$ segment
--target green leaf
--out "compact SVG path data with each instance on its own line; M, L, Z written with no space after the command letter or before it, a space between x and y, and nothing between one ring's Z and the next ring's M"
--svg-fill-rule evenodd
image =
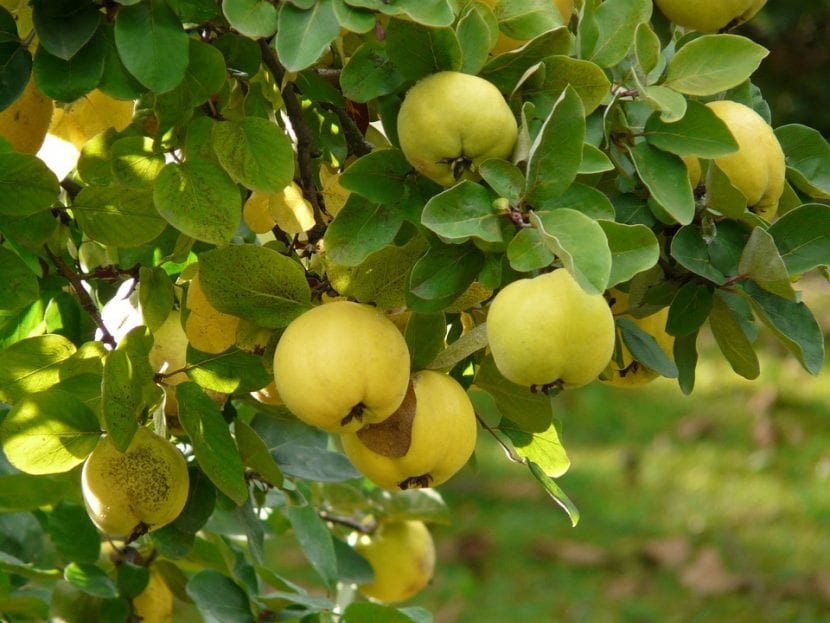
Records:
M333 262L345 266L356 266L364 262L369 256L385 247L393 241L403 222L403 216L397 206L373 203L353 193L329 226L324 237L326 252Z
M168 224L157 211L150 191L127 191L121 186L85 186L75 198L72 208L80 227L90 238L103 244L121 247L135 247L145 244L159 236Z
M819 266L830 265L830 207L822 204L806 204L785 214L774 222L767 231L771 235L790 275L801 274Z
M642 329L632 320L628 318L618 318L615 323L619 329L623 343L630 352L633 358L650 369L668 378L677 378L678 370L674 362L668 357L652 335Z
M673 352L674 360L678 368L678 383L681 390L685 395L691 394L694 388L695 380L695 373L698 357L696 346L698 332L694 331L688 335L675 337Z
M92 90L99 84L104 72L104 63L107 44L105 37L99 33L94 36L69 60L64 60L51 54L42 46L38 48L35 54L33 69L39 90L49 97L61 101L68 102L76 100Z
M457 364L469 356L483 349L487 346L486 324L480 324L471 329L464 334L445 348L436 354L433 360L423 367L428 369L449 371Z
M544 33L530 41L521 48L493 57L480 72L479 76L492 83L504 93L510 93L522 79L528 70L549 57L555 55L564 55L570 53L572 42L572 36L569 30L563 26Z
M248 500L248 486L244 476L244 467L227 425L216 405L195 383L185 382L176 386L176 393L179 409L179 419L190 440L195 455L200 467L217 488L239 505Z
M556 484L555 480L549 477L545 474L543 469L531 461L528 464L531 473L560 507L565 511L574 527L578 524L580 515L578 510L574 504L560 487Z
M122 452L126 451L138 427L138 418L141 414L142 405L141 383L136 377L129 353L123 350L115 350L109 353L105 361L101 391L102 411L108 435L117 449Z
M343 0L334 0L334 10L339 22L342 27L351 32L364 34L370 31L374 28L376 22L374 14L372 12L355 8L350 6Z
M54 389L26 395L16 403L0 425L0 443L10 463L22 471L32 474L48 474L68 471L81 463L96 446L101 433L98 419L85 403L66 391Z
M158 97L157 102L157 108L163 108L167 102L175 102L174 106L180 106L184 108L192 108L204 104L222 89L226 78L226 67L222 53L212 45L193 39L189 39L189 63L183 80L173 89Z
M740 190L734 187L728 177L713 161L708 168L705 181L708 207L730 218L738 219L746 212L747 200Z
M117 14L115 22L115 40L119 55L127 70L143 85L158 94L173 90L184 79L189 60L189 45L188 38L179 19L171 9L165 0L147 0L138 4L121 8Z
M219 311L249 319L266 328L281 328L310 307L310 291L303 268L296 262L267 247L246 244L228 246L203 253L200 257L200 282L208 299Z
M588 294L603 293L607 288L612 268L612 257L607 238L599 223L584 214L568 208L562 208L549 212L531 213L531 224L541 232L549 249L559 257L564 266Z
M368 8L389 15L405 15L420 24L433 27L444 27L452 24L454 17L453 11L447 0L397 0L393 3L386 0L346 0L347 4L356 7Z
M589 175L607 172L614 170L614 166L609 157L600 149L586 142L583 146L582 159L578 173L582 175Z
M714 113L711 109L695 101L689 101L685 116L675 123L666 123L656 114L651 116L645 125L645 136L649 144L659 149L683 156L695 156L708 159L718 158L737 151L738 145L726 125Z
M202 569L197 572L187 581L186 590L188 596L192 599L202 616L205 623L254 623L255 620L251 612L251 605L247 594L235 583L230 579L214 569Z
M265 443L251 426L237 418L234 422L234 430L236 441L243 464L257 474L258 478L266 482L273 487L281 487L283 483L283 475Z
M673 123L682 119L686 113L688 104L687 100L683 95L672 89L657 85L640 88L640 93L647 104L654 110L660 112L660 118L666 123Z
M117 588L115 584L105 571L96 565L87 563L77 563L71 562L64 570L64 579L77 587L87 594L105 599L110 599L115 598L118 594Z
M532 101L536 107L535 115L546 116L568 86L573 88L581 99L586 117L591 114L607 97L611 85L603 70L591 61L571 58L565 55L554 55L543 60L544 71L542 78L534 78L521 87L526 99Z
M736 373L750 380L756 379L760 373L759 361L752 345L730 307L720 292L716 292L709 320L710 327L713 335L721 351Z
M337 565L332 534L323 522L314 506L307 504L303 506L289 506L284 509L284 514L291 524L297 541L311 564L327 587L333 588L337 582L338 578Z
M363 103L394 92L407 81L387 55L385 45L372 41L368 41L362 44L349 59L343 68L340 77L340 82L344 97L355 102Z
M174 289L171 279L161 267L153 267L141 266L139 270L139 282L138 289L140 306L145 325L152 331L157 330L166 319L174 304Z
M101 91L114 98L124 100L137 99L148 90L127 70L122 62L117 49L114 32L114 25L106 21L100 25L99 32L107 44L104 59L104 69L98 87Z
M597 42L588 58L603 67L610 67L620 63L634 44L634 39L638 25L649 21L651 17L653 6L648 0L606 0L595 10L595 17L599 32Z
M162 170L155 182L153 197L156 208L161 216L176 229L193 238L218 245L226 244L235 234L241 218L241 197L237 186L219 165L209 159L193 158L184 163L169 162Z
M656 202L664 209L673 220L682 225L687 225L693 221L695 210L695 202L686 167L679 157L651 147L647 142L641 142L628 150L638 174Z
M294 170L294 154L290 140L279 126L265 119L248 116L238 122L223 121L216 124L212 132L212 144L219 161L234 180L253 190L263 192L277 192L289 185L293 178Z
M0 513L13 513L36 510L44 506L52 506L62 499L73 498L78 498L80 493L76 473L70 472L66 474L54 475L32 475L24 473L4 474L0 476Z
M120 596L130 599L135 598L144 591L149 581L149 570L147 566L134 563L124 559L118 566L116 573L116 582Z
M234 33L227 33L220 36L212 42L213 47L220 51L224 57L226 68L233 72L249 78L254 76L259 69L262 59L262 52L256 42L250 38L241 36ZM223 6L223 11L232 3L224 1ZM251 0L241 0L246 3ZM256 21L257 26L262 22ZM263 6L270 6L263 3ZM275 18L274 27L276 23Z
M524 175L518 167L509 161L495 158L491 158L483 162L479 167L479 172L484 180L500 196L508 199L511 205L517 205L522 198L526 182Z
M739 274L747 276L765 290L794 302L797 302L797 296L792 286L786 266L778 251L772 236L761 227L754 227L741 256L738 268Z
M236 392L250 392L261 388L271 380L271 376L263 365L263 360L260 356L233 348L219 355L215 355L201 352L189 347L187 359L189 365L193 366L188 372L188 376L202 387L219 393L230 394Z
M561 196L575 178L580 166L585 135L585 115L581 100L574 89L567 87L541 128L530 148L527 167L526 196L536 209L547 209L547 203Z
M12 404L24 396L45 390L59 382L61 375L61 365L69 359L76 351L75 346L66 338L57 334L52 334L35 337L31 337L17 342L0 352L4 366L0 366L0 401Z
M638 63L642 71L646 74L651 73L657 66L660 60L661 45L660 40L654 30L648 22L638 24L635 34L635 55Z
M796 303L768 292L749 280L745 285L745 291L749 295L752 308L764 323L778 338L788 350L794 354L805 370L814 375L820 372L824 359L824 342L821 329L809 308L803 303Z
M421 619L413 618L409 616L404 612L394 607L378 603L356 602L348 605L343 614L343 623L424 623Z
M223 0L222 5L222 11L231 26L240 33L252 39L267 38L272 36L277 30L278 19L277 8L266 0Z
M279 11L277 35L275 41L276 49L280 60L288 71L299 71L312 65L322 54L340 32L340 24L335 14L332 0L319 0L308 10L302 10L289 3L283 3Z
M786 156L788 178L796 188L813 198L820 199L830 199L830 145L817 130L798 124L789 124L775 129L775 134L779 141Z
M46 529L52 542L64 558L70 561L80 563L93 563L97 561L100 553L101 541L98 530L92 522L84 506L80 504L61 501L52 508L48 515Z
M446 245L440 244L432 247L413 265L409 278L406 299L407 306L412 310L426 313L440 311L460 296L474 280L484 263L484 255L473 245L469 243L461 245Z
M47 210L57 201L60 186L54 173L37 156L10 151L5 153L0 153L0 214L11 216L26 216Z
M713 288L708 285L691 281L684 284L676 293L672 301L667 319L666 330L668 334L678 337L690 335L698 330L709 316L713 305Z
M405 177L412 171L412 167L406 160L401 151L397 149L379 149L359 158L345 169L339 179L342 186L347 189L361 195L370 201L377 203L393 203L398 201L403 197Z
M660 254L660 246L657 239L652 230L643 225L627 225L600 219L599 224L607 237L612 259L611 272L608 283L609 287L628 281L637 274L656 265Z
M716 284L721 285L726 281L725 277L712 263L707 244L702 231L697 225L687 225L678 230L671 242L671 255L683 266L692 272L709 280Z
M487 393L485 396L477 396L475 391L469 395L476 405L480 405L482 400L486 401L488 394L498 411L513 424L523 431L533 433L546 431L550 427L553 417L552 396L541 393L531 393L526 386L521 386L510 381L503 377L498 370L492 357L488 355L482 362L477 371L473 386Z
M489 52L497 40L498 30L498 23L492 11L482 3L474 3L467 6L461 13L456 26L456 33L462 52L462 60L461 71L476 76L486 63L489 57Z
M96 6L90 1L79 2L72 0L33 0L32 5L32 19L41 46L54 55L64 60L69 60L91 39L99 26L101 15Z
M156 152L153 148L153 140L147 137L132 136L116 140L109 146L112 172L118 183L125 187L135 190L141 190L150 188L163 167L165 163L163 154Z
M27 264L14 252L4 247L0 247L0 272L6 292L0 300L0 312L14 312L26 307L39 297L40 291L37 276L32 272Z
M455 32L449 28L431 28L409 21L392 19L386 30L386 41L389 57L407 79L414 81L429 74L445 70L456 71L462 67L462 50Z
M518 272L531 272L551 265L555 259L555 254L548 246L544 236L537 228L522 228L508 244L507 257L511 267Z
M569 186L565 193L556 199L548 202L545 211L551 211L562 208L568 208L579 212L595 220L615 220L615 209L607 195L593 187L576 182Z
M404 334L409 350L411 358L411 367L415 370L422 369L432 362L437 354L444 348L445 338L447 330L447 322L443 313L413 313L408 319Z
M505 433L510 440L517 455L537 465L549 478L558 478L568 471L571 463L561 442L557 431L552 422L545 431L537 432L527 432L516 427L514 423L505 419L499 425L499 430Z
M687 95L702 96L712 95L737 86L749 78L768 54L768 50L745 37L729 34L704 35L685 44L673 57L669 63L664 85Z
M529 40L545 32L563 26L562 17L558 10L550 3L545 0L504 0L494 4L493 8L498 19L499 27L504 34L512 38L522 40Z
M499 242L503 239L500 225L501 217L493 208L491 195L484 186L465 180L431 198L427 203L422 214L422 224L443 238L456 242L463 242L472 237L489 242Z

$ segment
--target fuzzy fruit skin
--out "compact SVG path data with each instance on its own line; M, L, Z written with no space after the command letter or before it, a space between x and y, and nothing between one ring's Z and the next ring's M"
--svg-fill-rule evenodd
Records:
M756 112L743 104L728 100L720 100L706 104L727 126L738 144L738 151L714 160L715 164L724 172L734 187L741 191L752 211L768 221L772 221L777 211L780 198L784 192L786 168L784 153L777 138L769 124Z
M447 481L467 463L475 448L477 433L477 424L473 407L466 393L459 383L449 376L435 371L424 370L413 374L412 381L416 403L409 450L402 457L391 457L375 452L364 444L356 433L343 434L341 440L345 454L356 468L374 483L387 490L424 486L437 486Z
M0 112L0 135L8 140L16 151L32 154L36 154L42 145L52 118L54 107L53 101L47 97L36 88L34 80L31 79L19 97L7 108Z
M607 373L608 378L602 380L610 385L620 387L638 387L649 383L659 376L657 372L636 363L628 348L620 341L622 365L612 360ZM644 331L654 337L657 343L667 356L672 358L674 338L665 331L669 308L665 307L653 314L642 318L637 318L625 315ZM628 294L614 289L611 293L614 298L614 302L611 307L613 313L625 312L628 307Z
M367 597L386 603L397 603L410 598L427 586L433 576L436 556L433 540L425 524L420 521L412 520L381 524L374 534L361 536L356 545L356 550L368 560L376 576L372 582L358 586L358 590Z
M410 369L410 357L405 340L394 324L375 308L348 301L337 301L312 308L291 322L282 335L274 355L275 389L289 410L306 423L330 432L354 431L366 424L382 421L399 407L407 391ZM356 416L353 409L362 407L362 413Z
M765 5L766 0L655 0L655 3L666 17L674 23L684 27L702 32L713 33L721 31L728 26L732 27L749 20Z
M497 368L509 380L522 386L545 385L560 382L567 388L579 387L593 381L607 366L613 353L615 338L615 327L612 312L602 295L588 295L564 268L529 279L522 279L511 283L497 294L490 307L487 319L488 340Z
M134 614L140 616L142 623L171 623L174 604L173 595L160 573L151 568L148 583L143 592L132 599Z
M167 373L184 368L186 364L186 355L188 339L181 323L181 314L179 310L171 310L165 321L153 332L154 342L149 354L149 361L155 371ZM165 383L169 385L176 385L189 380L186 372L179 372L165 379Z
M84 464L82 472L82 489L84 501L90 518L101 531L113 537L127 537L142 523L146 524L149 530L158 529L171 522L181 513L188 496L189 480L186 462L183 455L173 444L146 428L139 428L125 453L120 453L107 435L103 436Z
M473 170L487 158L510 158L519 131L515 118L503 96L493 84L479 77L452 71L443 71L424 78L408 91L399 112L397 128L400 145L407 160L418 172L444 186L450 186L460 179L471 176L470 165Z

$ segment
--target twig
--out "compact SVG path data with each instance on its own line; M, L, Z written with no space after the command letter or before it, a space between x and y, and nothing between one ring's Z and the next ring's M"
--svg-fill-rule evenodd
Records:
M373 521L371 523L367 524L351 518L332 514L324 510L320 510L318 514L322 520L332 523L346 526L364 534L371 534L377 529L377 523Z
M314 182L313 152L315 147L312 134L303 117L301 104L299 100L293 82L282 87L282 95L286 112L297 139L297 150L301 184L304 194L311 202L314 214L315 225L308 233L308 240L313 243L322 238L326 228L324 217L325 210L323 202ZM274 77L277 84L281 86L284 81L286 71L277 57L274 49L264 39L260 39L259 43L264 63Z
M527 464L527 462L524 458L517 456L509 446L503 442L494 429L487 424L476 410L475 416L481 426L489 433L490 433L500 446L510 461L521 464Z
M337 117L346 139L349 153L353 154L359 157L367 154L371 152L374 146L371 142L367 141L353 119L349 116L347 112L341 108L327 103L320 103L324 109L334 113Z
M117 342L104 323L99 311L95 303L85 288L81 277L59 256L55 254L46 246L44 246L46 252L59 271L69 282L72 288L75 292L82 308L91 318L102 333L101 341L107 345L113 348L117 347Z

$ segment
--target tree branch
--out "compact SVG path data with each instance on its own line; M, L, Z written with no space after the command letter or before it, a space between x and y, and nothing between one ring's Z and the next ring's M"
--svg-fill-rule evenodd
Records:
M59 256L55 254L46 246L44 246L46 252L58 270L69 282L77 297L82 308L91 318L101 332L102 336L101 341L112 348L118 346L116 341L105 325L98 309L92 298L85 288L81 277Z
M260 39L259 43L264 63L282 89L281 91L286 112L297 139L297 149L300 174L300 185L305 195L311 203L314 213L315 225L308 233L309 242L314 243L320 239L325 232L326 226L323 216L325 211L322 199L314 181L314 172L313 161L315 146L311 131L303 118L302 107L296 93L294 84L290 83L282 87L286 72L276 55L275 51L265 39Z
M336 524L343 525L363 534L371 534L377 529L377 523L373 521L373 522L367 524L351 518L332 514L324 510L320 510L318 514L322 520Z

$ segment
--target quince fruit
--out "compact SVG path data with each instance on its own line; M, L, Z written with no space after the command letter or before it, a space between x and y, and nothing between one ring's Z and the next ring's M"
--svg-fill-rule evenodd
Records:
M751 210L768 221L772 221L778 209L778 204L784 190L786 169L784 153L778 140L769 124L755 111L743 104L727 100L709 102L707 105L727 126L738 144L738 151L714 160L714 162L730 180L731 184L743 194Z
M475 179L477 167L487 158L508 158L512 153L518 134L518 127L514 116L503 96L495 86L483 78L453 71L443 71L424 78L408 91L399 112L397 127L400 145L405 157L418 172L444 186L450 186L461 179Z
M733 28L751 19L765 4L767 0L654 0L663 14L674 23L684 27L702 32L713 33Z
M437 486L445 482L466 464L475 449L477 425L473 406L461 385L450 376L434 371L424 370L414 374L406 397L398 410L382 422L365 426L355 433L344 434L341 438L345 454L358 470L380 487L390 490Z
M607 373L608 378L602 380L611 385L621 387L635 387L647 384L660 375L635 360L620 338L620 361L612 360ZM668 316L669 308L665 307L657 312L646 317L638 318L625 314L623 317L629 318L640 328L653 337L657 343L667 356L672 357L674 337L668 334L665 329ZM612 312L617 314L627 312L629 299L628 294L617 290L611 290L613 301L611 307Z
M433 540L426 525L422 521L411 520L395 522L382 523L372 535L361 535L355 547L358 552L368 560L374 572L374 578L372 582L358 586L358 590L367 597L386 603L396 603L408 599L426 587L433 576L436 556Z
M187 363L186 358L188 339L181 323L181 314L179 310L171 310L165 321L153 332L154 342L149 354L149 362L156 372L167 373L179 370L185 367ZM187 374L182 371L164 379L165 385L177 385L188 380Z
M103 436L96 447L86 460L82 470L82 490L84 502L91 519L102 532L114 537L129 537L143 532L160 528L176 519L185 506L189 488L189 479L185 457L171 442L142 427L137 430L125 453L119 452L107 434Z
M550 273L510 283L497 294L490 306L487 319L487 334L491 351L498 369L509 380L520 385L544 389L557 385L567 388L575 388L591 382L606 368L613 354L615 339L615 327L612 313L602 294L588 295L577 283L567 270L559 269Z
M133 101L117 100L97 89L79 99L61 108L56 109L49 131L52 135L71 143L80 151L88 140L111 127L120 132L132 122L134 109Z
M220 312L209 302L202 288L197 274L191 281L187 293L186 305L189 310L189 314L185 322L184 332L192 347L205 353L214 354L222 353L235 344L237 327L240 321L238 317Z
M54 107L53 101L38 90L32 77L19 97L8 107L0 113L0 135L8 140L16 151L32 154L36 154L42 145L48 130L52 118Z
M410 357L405 340L393 323L379 309L349 301L341 300L312 308L291 322L282 334L274 355L274 373L276 390L287 408L304 422L330 432L354 431L367 424L379 422L393 414L403 401L409 383Z
M142 593L132 599L133 614L139 617L142 623L169 623L172 619L174 603L173 594L161 574L151 567L147 586Z

